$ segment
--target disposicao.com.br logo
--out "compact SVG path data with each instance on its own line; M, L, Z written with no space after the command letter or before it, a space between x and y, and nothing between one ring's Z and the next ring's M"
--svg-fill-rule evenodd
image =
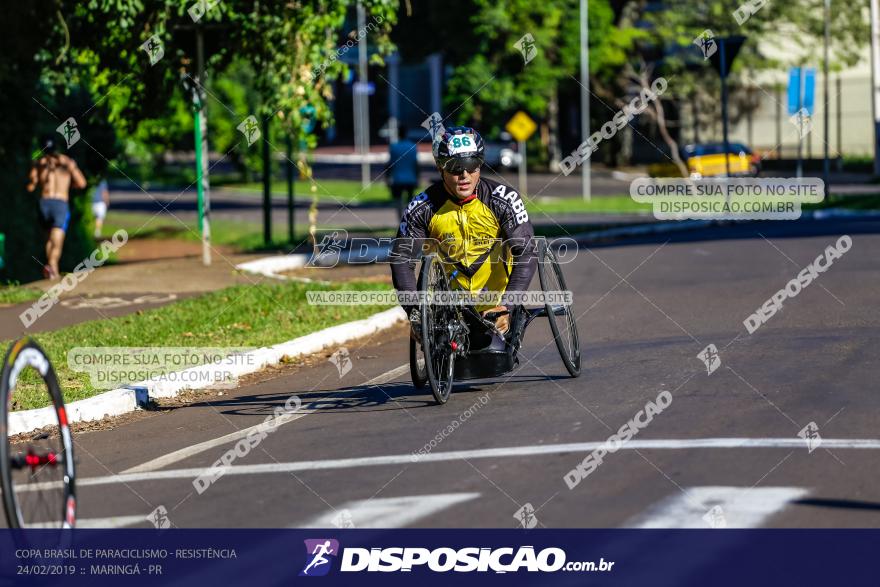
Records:
M419 547L400 547L368 548L350 547L342 549L339 572L410 572L423 569L433 572L473 572L514 573L519 571L552 573L557 571L610 572L616 563L602 558L598 561L567 561L567 554L562 548L550 547L537 550L532 546L490 548L486 547L469 547L459 548L443 547L431 549ZM307 554L306 564L299 576L322 576L329 572L335 559L340 553L339 541L331 539L305 539Z

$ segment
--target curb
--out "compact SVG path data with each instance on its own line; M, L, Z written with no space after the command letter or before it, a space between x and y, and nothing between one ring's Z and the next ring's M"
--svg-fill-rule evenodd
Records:
M304 267L308 261L310 255L292 254L286 255L278 255L266 257L236 265L236 269L277 279L286 279L284 276L277 274L282 271L288 271Z
M620 237L641 236L691 230L711 226L720 219L707 219L701 220L664 221L581 233L569 237L580 243ZM880 211L861 211L842 208L830 208L821 210L803 211L800 220L812 220L816 221L847 218L863 219L880 218ZM733 222L755 222L750 220L733 220Z
M808 218L814 220L819 220L845 218L880 218L880 211L868 210L864 211L842 208L829 208L825 209L807 211L802 214L802 218Z
M231 366L220 363L207 364L177 372L179 381L171 381L158 377L106 392L90 398L65 404L69 423L94 421L131 412L146 405L151 399L176 397L183 390L204 388L212 383L224 382L224 376L239 376L256 372L267 366L280 364L282 357L293 358L313 354L325 348L359 338L388 328L405 318L405 313L399 306L363 319L338 325L275 345L254 350L241 356L248 359L244 364ZM13 435L25 433L56 424L57 418L53 408L48 407L9 413L8 434ZM223 365L222 372L217 369L218 365Z
M591 242L606 239L622 237L650 235L691 230L711 226L716 221L710 220L682 220L684 221L660 222L648 223L631 226L579 233L571 236L576 242Z

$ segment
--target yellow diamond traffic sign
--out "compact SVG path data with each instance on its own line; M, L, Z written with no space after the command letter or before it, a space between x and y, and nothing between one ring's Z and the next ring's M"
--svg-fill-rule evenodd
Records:
M534 133L537 128L537 124L523 111L518 111L505 126L506 130L519 142L525 141Z

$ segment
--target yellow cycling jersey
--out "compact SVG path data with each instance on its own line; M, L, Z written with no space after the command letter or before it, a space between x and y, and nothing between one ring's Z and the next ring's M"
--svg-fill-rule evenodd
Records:
M512 187L489 179L481 178L474 195L462 201L448 195L442 183L436 183L411 201L404 214L392 251L392 271L395 287L400 291L415 291L416 283L411 262L423 247L411 244L416 240L423 242L427 239L438 252L454 289L477 293L481 291L499 292L496 303L475 307L479 311L501 304L501 292L508 290L522 290L527 288L534 272L534 248L529 246L534 233L522 200Z

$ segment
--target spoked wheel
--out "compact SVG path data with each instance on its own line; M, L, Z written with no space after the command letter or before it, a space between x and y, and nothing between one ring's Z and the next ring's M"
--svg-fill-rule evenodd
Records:
M7 521L11 528L69 528L74 526L76 509L74 456L72 437L68 424L62 395L55 372L42 349L29 337L16 342L7 352L3 365L0 386L0 422L4 426L0 443L0 484ZM10 414L17 389L19 395L38 393L48 397L54 416L52 425L41 433L24 441L11 443Z
M419 348L420 344L410 337L410 371L413 384L416 389L423 389L427 383L428 379L424 355Z
M459 323L456 307L450 305L431 301L430 295L449 291L449 282L436 255L427 255L423 260L420 278L423 288L420 290L426 294L420 305L422 340L422 349L424 354L427 378L436 401L441 404L446 404L452 389L454 376L454 363L458 343L455 330Z
M580 373L580 353L577 327L571 305L562 303L558 304L551 304L547 303L546 309L552 333L563 363L572 377L578 377ZM567 289L562 272L554 253L544 241L540 254L538 270L540 282L543 292L565 292Z

